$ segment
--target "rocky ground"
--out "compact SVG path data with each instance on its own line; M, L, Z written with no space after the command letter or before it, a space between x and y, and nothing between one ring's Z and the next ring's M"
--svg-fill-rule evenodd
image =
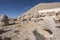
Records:
M35 11L33 14L29 13L31 14L27 13L29 14L25 14L17 18L11 18L13 19L8 18L8 16L4 15L3 14L0 18L0 40L60 40L60 11L56 12L58 13L52 12L47 12L47 15L46 13L40 14L39 14ZM54 4L55 4L55 3L54 2Z

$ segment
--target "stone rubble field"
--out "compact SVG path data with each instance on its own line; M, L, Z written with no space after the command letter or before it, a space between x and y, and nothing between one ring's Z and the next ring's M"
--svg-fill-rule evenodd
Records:
M57 11L49 12L47 10L46 14L44 11L44 13L40 13L40 10L38 14L37 8L34 13L27 13L20 16L16 18L9 18L9 17L5 15L1 15L0 18L0 40L60 40L60 11L59 11L55 12Z

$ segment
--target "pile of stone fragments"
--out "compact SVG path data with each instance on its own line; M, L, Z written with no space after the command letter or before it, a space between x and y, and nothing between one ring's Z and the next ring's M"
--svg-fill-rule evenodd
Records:
M1 15L0 18L0 40L59 40L59 32L60 28L59 30L60 26L59 23L60 25L60 12L54 13L53 12L53 16L51 13L45 14L46 13L40 14L39 14L35 12L34 14L28 14L21 16L17 18L10 18L12 19L8 18L9 17L5 15Z

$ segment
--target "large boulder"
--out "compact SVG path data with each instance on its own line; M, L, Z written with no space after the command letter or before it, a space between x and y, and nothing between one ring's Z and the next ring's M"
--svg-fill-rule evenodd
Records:
M4 15L3 14L0 18L0 24L1 26L5 26L9 24L9 21L8 16Z
M38 24L41 24L39 25L43 27L40 27L44 29L45 28L46 29L50 29L52 31L56 30L55 29L55 22L53 18L51 17L41 17L39 22L38 20Z
M52 36L56 35L55 34L55 22L53 18L51 17L42 17L42 19L41 17L39 22L38 20L38 23L41 28L42 29L49 32L51 35Z

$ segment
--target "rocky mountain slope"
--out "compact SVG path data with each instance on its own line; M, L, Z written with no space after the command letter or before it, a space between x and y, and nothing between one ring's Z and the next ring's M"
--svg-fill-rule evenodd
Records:
M21 15L21 16L27 14L33 14L36 10L47 9L56 8L60 8L60 3L59 2L55 2L53 3L40 3L30 9Z
M0 18L0 40L60 40L60 9L59 11L60 7L60 3L41 3L37 5L32 8L20 16L16 18L10 19L5 15L2 15ZM45 10L45 13L43 10L43 13L41 13L42 8L44 10ZM46 12L46 8L47 10L52 9L49 11L51 12L47 11ZM50 11L53 10L55 11ZM58 8L58 9L57 10L57 8ZM56 9L56 12L55 10Z

